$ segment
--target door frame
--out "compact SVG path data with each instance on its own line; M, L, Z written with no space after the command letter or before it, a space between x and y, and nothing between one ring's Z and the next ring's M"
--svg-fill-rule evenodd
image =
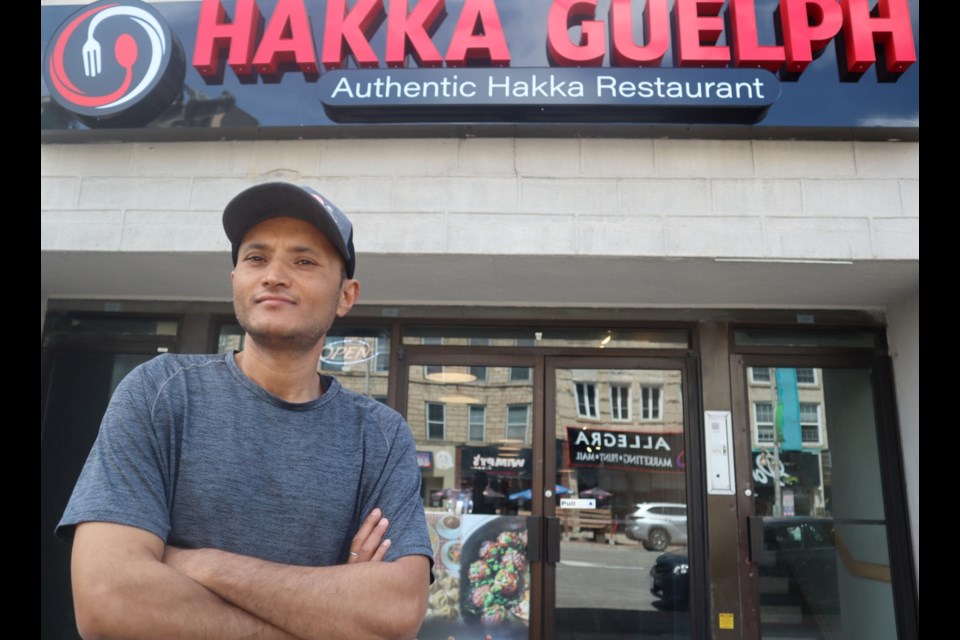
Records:
M559 528L550 526L549 519L556 520L554 501L543 498L545 489L552 486L556 471L554 436L546 432L555 410L555 379L550 376L558 367L591 368L617 367L627 369L671 369L681 371L684 420L684 442L687 464L685 475L688 509L688 555L695 570L691 573L690 626L694 637L708 637L709 588L708 583L705 486L703 448L703 420L700 397L699 361L693 349L645 350L642 354L627 350L605 350L599 355L598 349L525 347L513 348L461 345L403 345L396 351L396 407L405 417L408 413L409 367L429 365L507 367L532 367L532 396L531 446L533 453L531 523L537 527L529 535L543 541L541 557L531 559L531 580L534 587L531 593L530 639L555 637L555 564L546 562L550 538Z
M896 411L891 362L887 353L883 334L875 328L842 328L854 332L876 332L877 343L874 347L854 348L759 346L737 347L733 332L741 327L731 327L729 364L732 398L734 437L737 485L738 537L743 637L759 637L759 580L755 565L751 563L748 518L754 515L754 500L741 489L752 486L753 452L748 395L747 372L749 367L775 367L870 370L877 440L891 579L898 638L911 640L919 637L919 612L908 513L899 425Z
M554 444L560 425L554 424L556 413L556 369L636 369L673 370L681 372L681 399L683 410L686 494L687 498L688 557L691 570L690 574L689 621L692 638L708 637L709 589L708 585L705 477L705 463L703 445L703 414L700 403L699 360L691 351L684 356L616 355L606 353L593 355L557 355L544 357L543 375L545 379L543 394L544 448L540 450L544 456L544 472L538 479L546 486L540 486L538 492L541 500L546 487L552 486L557 473ZM544 619L544 637L555 637L556 567L555 563L543 563ZM547 501L542 512L545 521L557 518L555 501Z
M62 356L97 356L140 355L152 357L165 352L178 352L181 344L183 323L181 316L170 314L127 314L123 316L78 312L48 312L41 349L41 637L78 637L73 620L73 606L70 588L70 547L54 537L54 526L59 520L92 442L70 442L70 463L75 463L76 468L68 467L58 454L62 449L59 438L64 433L49 430L49 405L58 400L52 387L58 358ZM130 318L177 322L177 333L172 335L125 334L93 331L72 333L57 331L56 319L117 319ZM71 429L69 434L77 439L77 429ZM51 464L57 468L55 473L50 471ZM56 463L49 461L52 456Z

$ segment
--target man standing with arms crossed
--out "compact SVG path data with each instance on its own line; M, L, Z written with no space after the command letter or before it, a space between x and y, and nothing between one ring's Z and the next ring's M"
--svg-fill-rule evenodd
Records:
M351 223L338 209L313 190L285 183L267 183L247 189L229 202L222 217L236 267L231 274L235 314L246 335L244 351L221 356L163 355L137 368L118 387L57 532L73 540L72 579L78 627L84 637L187 638L408 638L416 635L424 615L430 578L431 548L420 498L420 479L410 427L393 409L341 387L335 379L317 374L325 336L336 318L346 315L359 297Z

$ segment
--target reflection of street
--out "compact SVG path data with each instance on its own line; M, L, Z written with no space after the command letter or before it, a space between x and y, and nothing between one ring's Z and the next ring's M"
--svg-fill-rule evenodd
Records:
M652 603L656 599L650 592L650 570L661 552L644 550L640 544L633 542L611 545L589 541L563 541L561 545L561 554L557 569L556 591L558 608L597 609L656 610ZM685 547L671 547L670 551L683 549Z

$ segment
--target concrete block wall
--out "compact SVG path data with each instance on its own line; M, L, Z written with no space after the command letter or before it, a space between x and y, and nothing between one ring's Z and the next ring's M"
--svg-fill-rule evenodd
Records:
M887 308L889 346L894 372L894 378L899 416L901 440L905 469L907 497L910 511L910 525L914 557L917 590L919 595L919 381L919 290L915 294L894 302Z
M224 251L226 244L219 226L219 212L232 195L250 184L273 179L300 181L316 186L355 219L360 253L411 254L598 255L660 257L713 257L854 260L919 260L919 143L585 139L495 139L475 138L41 145L41 251Z
M468 139L350 140L41 145L41 253L48 252L174 252L215 254L218 273L228 246L220 225L221 208L241 189L265 180L297 180L316 187L349 214L356 224L358 252L391 256L600 256L674 259L715 257L844 261L919 262L919 142L731 141L599 139ZM891 300L886 310L895 371L917 576L919 582L919 284L906 299ZM611 276L602 264L580 284ZM758 263L753 273L770 268ZM46 308L41 290L41 319Z

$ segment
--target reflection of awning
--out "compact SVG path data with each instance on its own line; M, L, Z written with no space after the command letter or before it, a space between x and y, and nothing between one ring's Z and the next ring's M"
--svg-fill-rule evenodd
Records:
M509 495L509 499L514 500L523 499L528 500L532 500L532 489L527 489ZM555 485L555 493L559 495L571 492L568 488L561 485Z
M579 492L579 496L588 498L605 499L611 497L612 493L598 486L585 490Z

